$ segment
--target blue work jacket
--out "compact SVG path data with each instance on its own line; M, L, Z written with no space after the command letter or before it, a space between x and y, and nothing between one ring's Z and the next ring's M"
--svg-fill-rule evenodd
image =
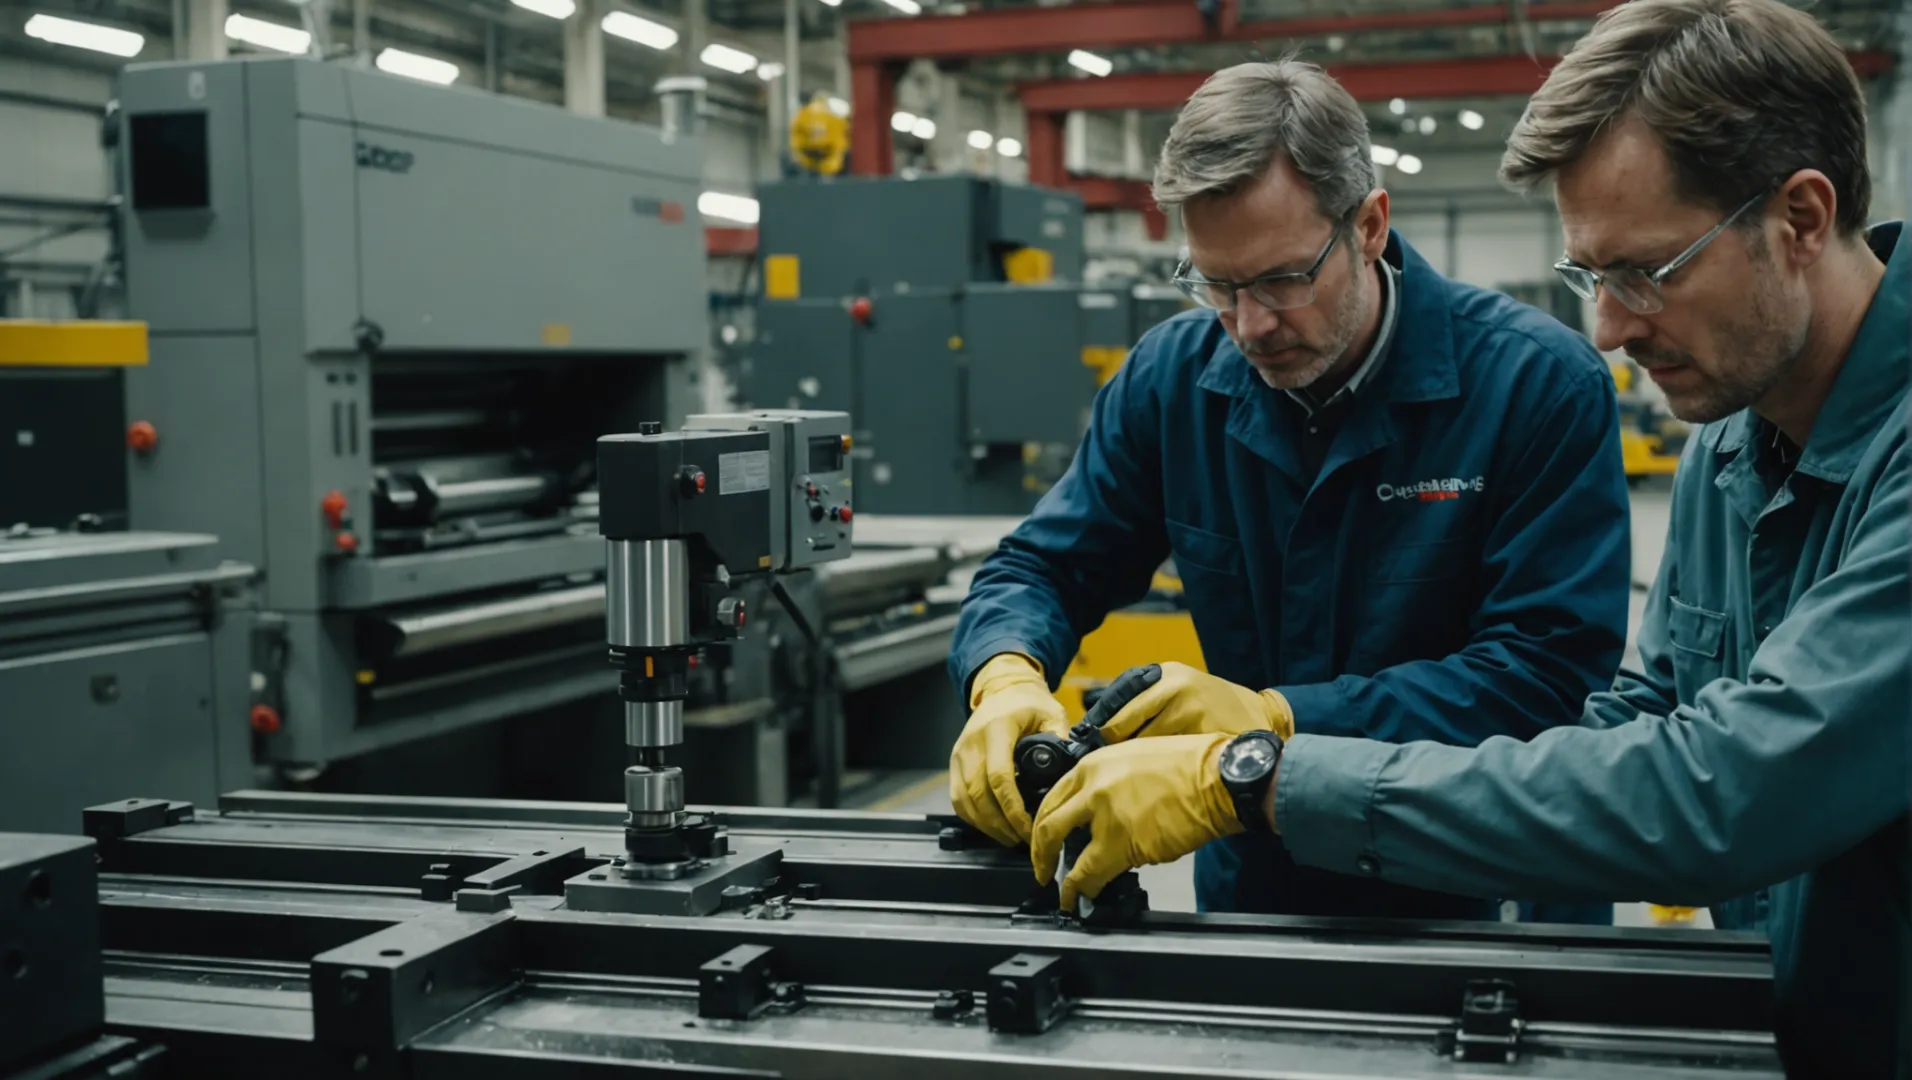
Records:
M1631 546L1614 383L1600 358L1579 334L1504 295L1446 280L1392 233L1383 257L1402 272L1393 351L1351 400L1317 475L1307 476L1298 443L1305 413L1257 375L1210 311L1186 312L1149 331L1096 399L1090 428L1069 471L978 571L962 612L949 663L958 688L993 654L1017 650L1038 660L1055 686L1085 636L1111 611L1141 599L1163 558L1173 555L1209 672L1244 686L1278 689L1292 705L1297 732L1472 745L1497 734L1525 738L1576 718L1587 694L1609 686L1623 654ZM1251 833L1208 846L1197 858L1197 899L1203 910L1406 917L1494 917L1490 903L1296 866L1276 838Z
M1849 1079L1912 1075L1912 849L1912 576L1912 411L1907 408L1912 255L1895 222L1868 237L1889 266L1790 476L1775 462L1774 429L1748 411L1707 427L1689 444L1676 475L1666 556L1651 592L1639 640L1641 666L1587 702L1583 726L1550 731L1526 743L1493 739L1472 752L1428 744L1389 748L1347 739L1298 737L1289 743L1276 779L1276 820L1291 851L1308 864L1436 889L1498 891L1565 900L1650 900L1698 907L1764 891L1777 994L1776 1033L1789 1075Z

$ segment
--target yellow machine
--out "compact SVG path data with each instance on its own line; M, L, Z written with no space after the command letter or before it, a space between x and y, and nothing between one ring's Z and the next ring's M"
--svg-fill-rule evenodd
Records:
M1686 424L1667 414L1664 407L1644 396L1634 389L1638 379L1638 369L1631 361L1622 359L1608 362L1618 391L1624 471L1630 483L1646 476L1669 476L1674 473L1689 429Z
M1149 595L1140 603L1110 614L1099 628L1084 638L1056 693L1072 724L1082 718L1102 689L1128 668L1146 664L1176 661L1204 670L1204 660L1180 582L1170 567L1156 574Z
M790 125L789 144L794 159L805 170L823 176L835 176L843 170L849 147L848 123L829 108L827 96L819 93L797 112Z

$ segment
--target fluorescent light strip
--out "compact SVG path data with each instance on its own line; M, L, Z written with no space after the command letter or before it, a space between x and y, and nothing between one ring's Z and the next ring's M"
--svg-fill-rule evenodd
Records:
M27 35L49 43L90 50L125 58L133 57L143 49L144 35L126 30L44 14L35 14L27 20L24 28Z
M918 15L921 11L921 5L914 0L883 0L890 6L907 15Z
M226 19L223 32L230 39L262 48L290 54L304 54L310 50L311 34L302 29L269 22L234 12Z
M718 218L738 222L745 225L756 225L760 216L759 202L754 198L715 192L702 192L698 200L698 209L701 215L708 218Z
M1112 61L1099 55L1077 48L1068 54L1067 60L1070 65L1097 77L1109 76L1113 69Z
M761 80L768 82L781 77L785 72L785 65L779 62L765 62L758 65L755 73Z
M700 55L700 60L705 64L733 74L740 74L751 71L760 63L757 58L751 54L724 44L714 42L707 45Z
M670 50L677 43L679 36L675 29L621 10L605 14L599 25L605 33L661 51Z
M449 84L456 81L460 73L458 67L450 62L393 48L386 48L377 55L374 62L377 69L393 74L442 85Z
M513 5L550 18L560 20L567 19L576 12L575 0L510 0Z

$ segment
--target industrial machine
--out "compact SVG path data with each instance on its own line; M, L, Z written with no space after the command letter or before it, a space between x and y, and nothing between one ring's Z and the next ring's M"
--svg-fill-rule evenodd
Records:
M21 529L0 533L0 829L53 833L78 831L69 808L75 801L102 802L132 790L163 790L203 800L252 781L252 721L263 723L266 716L248 717L253 615L242 598L253 569L222 560L214 536L139 532L81 533Z
M969 176L929 176L914 178L803 179L760 187L763 297L739 382L752 404L849 410L857 422L854 472L861 505L870 512L905 515L1024 514L1067 466L1086 424L1099 373L1133 342L1130 295L1082 288L1082 207L1078 195Z
M175 1077L926 1077L1057 1076L1434 1078L1460 1075L1588 1080L1781 1076L1770 1033L1771 967L1767 942L1755 935L1671 930L1145 913L1135 928L1090 931L1065 916L1016 912L1033 888L1025 852L970 846L950 821L895 815L708 809L728 842L763 859L761 879L646 880L625 875L627 807L236 791L212 807L140 798L85 810L87 840L54 850L0 836L0 896L34 895L20 878L55 871L46 906L0 904L0 942L24 941L23 963L42 1015L67 1015L63 1033L97 1055L103 1039ZM0 1074L70 1077L44 1026L0 1026ZM608 886L653 900L646 912L579 910L578 898ZM20 928L64 915L74 923L65 937ZM97 857L95 939L83 879Z
M148 363L147 327L137 322L97 320L59 321L0 318L0 529L17 527L65 529L82 522L91 528L122 529L126 527L126 472L124 438L123 369Z
M596 437L686 413L690 356L705 345L703 242L695 211L702 161L697 139L630 124L582 118L539 104L294 57L127 66L114 112L129 310L151 327L151 363L126 379L132 525L215 534L224 556L258 566L263 658L255 699L278 718L259 746L264 758L301 770L432 735L609 693L617 680L602 663L603 543L597 533Z

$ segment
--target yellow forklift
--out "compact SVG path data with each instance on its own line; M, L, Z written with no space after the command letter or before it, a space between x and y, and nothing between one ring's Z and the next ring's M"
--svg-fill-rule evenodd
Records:
M1609 359L1609 367L1618 392L1624 470L1630 485L1650 476L1672 476L1691 428L1673 416L1662 402L1640 391L1642 372L1632 361L1624 358Z

